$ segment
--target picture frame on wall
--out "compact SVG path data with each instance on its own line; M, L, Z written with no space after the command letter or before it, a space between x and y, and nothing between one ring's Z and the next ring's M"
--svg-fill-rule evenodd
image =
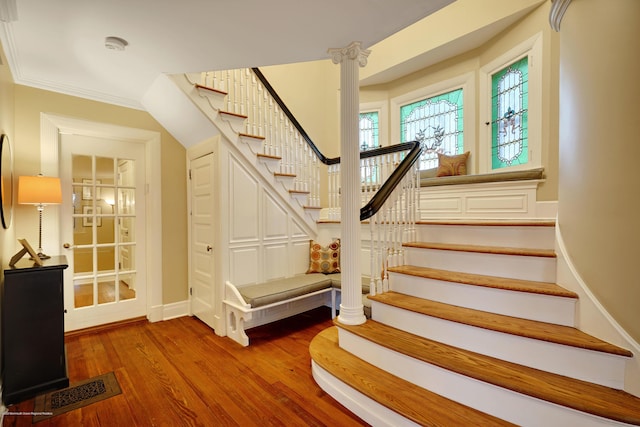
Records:
M90 179L82 179L82 200L94 200L94 195L96 200L100 199L100 188L98 187L95 188L95 195L94 194L94 181ZM95 180L95 184L97 185L101 184L101 180Z
M89 227L93 226L94 216L94 208L91 206L83 206L83 215L89 215L83 217L82 222L83 227ZM102 227L102 218L97 215L102 215L102 207L98 206L95 209L95 218L97 227Z

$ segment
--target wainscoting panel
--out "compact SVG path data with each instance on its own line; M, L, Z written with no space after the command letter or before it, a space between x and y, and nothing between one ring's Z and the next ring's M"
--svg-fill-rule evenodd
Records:
M288 269L287 265L289 261L287 254L288 250L288 243L280 243L278 244L266 244L264 247L264 263L265 275L264 280L268 280L286 277Z
M242 242L257 241L259 238L259 223L256 219L256 212L260 212L259 195L259 184L253 176L234 158L230 157L229 173L230 197L229 205L230 239L231 243Z
M513 181L467 184L463 185L447 185L432 187L423 187L420 192L420 219L424 220L433 219L467 218L534 218L538 216L536 210L536 192L539 180L527 180L525 181Z
M287 238L288 224L288 216L286 211L268 192L263 192L263 210L264 214L263 218L264 240L283 239Z
M289 274L293 275L306 273L309 267L310 262L309 249L310 251L309 240L305 240L297 241L292 242L291 247L291 256L289 260Z
M244 247L230 248L229 254L231 267L230 276L230 280L235 286L252 283L256 283L261 280L259 275L260 269L260 265L259 246L254 246L252 247Z

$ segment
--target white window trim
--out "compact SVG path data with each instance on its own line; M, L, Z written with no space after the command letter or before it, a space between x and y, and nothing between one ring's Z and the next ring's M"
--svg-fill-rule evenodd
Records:
M481 129L479 129L479 173L485 173L492 172L491 143L491 78L494 73L528 55L529 78L528 111L528 140L529 158L528 163L498 169L494 171L523 170L541 167L542 153L541 137L542 133L542 97L543 45L541 32L516 46L484 66L480 68L479 86Z
M393 142L389 140L388 121L388 103L385 101L377 101L375 102L361 103L359 107L359 113L378 112L379 140L380 146L385 147L398 142Z
M463 92L463 127L464 133L463 146L463 152L471 151L470 160L467 165L469 175L474 173L475 144L476 114L475 107L476 103L475 72L469 72L410 92L391 99L391 135L396 137L399 143L400 127L400 110L401 106L436 96L462 88Z

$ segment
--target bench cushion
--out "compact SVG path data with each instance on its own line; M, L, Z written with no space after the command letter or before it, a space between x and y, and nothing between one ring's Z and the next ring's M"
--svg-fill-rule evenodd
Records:
M432 170L422 171L420 182L422 187L427 187L449 185L454 185L471 184L492 182L513 181L539 179L544 179L544 169L542 168L527 170L503 172L497 172L481 174L435 177Z
M332 287L332 277L337 275L311 274L303 274L287 278L277 279L262 283L240 286L236 287L246 302L254 308L286 300L317 291L330 288Z

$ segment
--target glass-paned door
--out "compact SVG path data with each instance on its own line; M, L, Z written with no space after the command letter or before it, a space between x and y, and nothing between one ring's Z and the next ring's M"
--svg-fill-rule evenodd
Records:
M492 93L491 97L492 103L492 169L496 169L525 164L529 162L528 131L528 99L529 93L528 82L528 57L523 58L492 75Z
M67 274L71 275L70 279L65 278L65 305L68 315L67 320L68 330L97 325L139 316L146 314L146 299L144 265L139 265L144 258L144 204L144 150L141 144L64 134L61 139L63 180L63 225L62 230L69 266Z
M438 153L449 155L460 154L464 149L464 140L463 89L457 89L452 91L411 103L400 107L400 127L401 133L400 138L401 142L420 141L423 148L419 166L421 170L434 168L438 166Z

